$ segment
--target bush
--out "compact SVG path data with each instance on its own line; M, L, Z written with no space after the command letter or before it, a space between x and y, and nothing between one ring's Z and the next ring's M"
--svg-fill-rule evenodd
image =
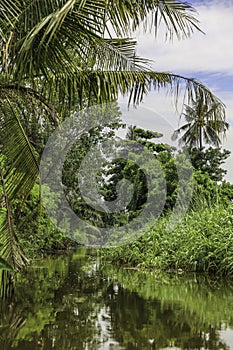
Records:
M15 225L18 233L19 242L27 256L32 256L39 253L45 253L49 251L63 250L68 249L77 245L61 232L53 223L42 206L40 201L39 186L40 185L36 184L24 204L19 199L14 201L14 206L13 208Z
M173 232L166 233L166 226L169 219L168 215L158 221L157 225L138 240L127 246L111 249L104 251L105 258L114 262L122 263L133 266L165 270L177 270L203 272L220 275L228 275L233 276L233 235L232 231L233 221L232 208L231 203L225 204L210 204L197 201L194 208L187 213L183 220L176 228Z

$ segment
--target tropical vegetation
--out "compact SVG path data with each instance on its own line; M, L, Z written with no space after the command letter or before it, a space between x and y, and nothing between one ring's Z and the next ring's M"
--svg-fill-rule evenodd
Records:
M168 215L160 219L154 227L149 229L145 228L145 234L138 240L129 245L116 248L103 252L107 260L115 264L123 265L140 269L149 268L164 271L200 272L215 275L233 277L232 225L233 221L232 210L232 206L228 201L228 204L223 204L220 199L215 204L203 203L203 197L185 216L181 223L171 232L168 229L169 216Z
M166 177L167 193L166 203L162 215L155 224L145 226L141 238L127 245L102 251L105 259L115 264L142 269L146 268L167 271L205 272L209 274L233 276L232 224L233 216L232 212L233 186L224 179L225 171L221 166L230 154L229 151L211 147L203 149L189 147L189 153L193 168L193 192L189 207L181 222L179 222L179 217L173 217L173 208L177 200L177 193L180 186L177 171L177 161L179 157L174 148L163 149L158 153L153 152L156 148L160 149L163 145L146 142L150 149L161 163ZM187 169L183 158L181 158L182 169ZM174 229L170 229L172 219ZM150 144L154 145L153 149Z
M48 219L42 212L39 181L39 164L41 155L49 136L62 121L78 110L97 103L102 104L111 101L116 101L119 93L129 96L129 104L136 104L141 102L145 94L152 89L158 90L164 87L172 91L177 102L180 91L185 93L187 106L186 111L193 117L191 108L196 108L200 101L205 113L202 113L202 121L208 115L205 133L204 141L219 145L218 135L227 127L225 120L225 106L211 91L197 80L166 72L158 72L151 70L149 61L136 55L136 41L131 39L131 34L143 23L145 30L149 29L151 19L156 36L162 23L166 29L166 35L170 40L174 37L180 39L189 38L194 31L201 31L194 7L185 2L166 0L121 1L109 0L39 0L28 0L22 1L0 0L0 38L2 49L0 55L0 193L0 255L5 268L9 265L17 271L28 263L19 243L23 222L31 222L30 205L34 206L35 196L38 195L35 218L42 218L37 226L49 236L50 226L56 240L60 233L46 223ZM149 146L156 147L146 142L151 138L149 134L142 136L144 131L137 130L136 137ZM34 223L31 230L27 225L28 236L21 236L21 243L35 236ZM195 135L192 145L203 146L200 137L198 145ZM132 130L130 138L135 137L135 130ZM173 161L164 159L164 165ZM141 204L137 201L135 211ZM50 236L43 241L46 247L46 239L50 240ZM166 149L166 157L171 157ZM97 135L102 130L96 130ZM87 138L83 141L90 142Z

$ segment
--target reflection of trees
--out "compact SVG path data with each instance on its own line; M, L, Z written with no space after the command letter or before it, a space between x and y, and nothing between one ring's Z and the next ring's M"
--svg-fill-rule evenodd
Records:
M160 348L173 346L185 349L227 349L227 346L220 339L219 331L221 327L221 319L230 324L232 317L231 306L233 302L232 291L230 287L226 290L224 285L220 284L214 287L209 286L204 279L187 279L180 277L174 278L173 276L163 275L157 276L154 274L135 271L117 270L113 268L105 270L107 274L119 282L117 295L112 288L110 292L107 304L110 308L113 316L112 321L112 326L115 338L127 349L149 349L150 342L152 347Z
M55 312L52 301L56 290L58 289L62 282L66 273L66 261L61 257L57 259L48 259L38 264L38 268L29 268L21 274L17 276L15 296L10 305L3 301L1 305L2 309L2 324L7 326L7 327L0 337L0 348L5 350L22 347L27 350L26 342L30 342L35 349L41 346L41 332L46 324L53 321L55 317Z
M104 306L104 302L101 291L106 288L101 276L97 276L92 269L92 264L85 269L82 269L87 260L86 256L78 254L73 256L72 260L66 257L61 257L54 259L48 259L38 264L38 269L29 268L20 276L17 282L15 299L11 306L13 315L16 321L19 312L24 322L19 323L13 334L14 320L6 317L2 322L3 325L9 325L9 329L2 329L2 335L0 335L0 349L8 350L13 349L21 349L25 350L38 349L47 349L57 348L66 350L75 349L86 349L87 345L89 350L99 349L98 340L100 331L96 326L96 320ZM2 313L7 316L7 310Z
M21 350L57 349L62 350L101 350L104 342L106 349L119 349L155 349L167 347L178 347L182 349L227 349L226 345L220 341L219 334L222 318L228 325L232 324L232 288L228 286L228 292L226 286L206 284L202 279L192 279L163 275L148 274L136 271L117 270L109 266L96 273L95 261L88 262L88 258L81 252L69 257L59 257L55 259L47 259L39 263L37 269L30 268L18 277L15 299L8 304L2 304L1 309L0 348L4 350L16 349Z
M2 303L0 307L0 319L1 325L3 325L0 329L0 348L5 350L12 349L12 344L20 329L21 328L22 328L25 323L25 318L21 315L20 310L18 311L15 310L13 304L11 303L7 305L3 303Z
M120 287L119 290L118 295L110 299L109 304L113 316L112 325L116 339L125 346L126 349L148 349L149 347L150 341L160 348L171 346L172 343L175 347L178 339L182 339L182 343L189 340L189 338L191 331L189 323L190 315L186 314L177 308L174 308L170 305L162 305L159 300L152 301L143 299L135 293L127 291ZM197 337L198 334L194 332L193 337ZM178 345L182 348L182 344Z
M61 288L57 291L54 299L55 307L58 310L53 325L46 325L43 331L43 336L45 349L49 349L52 348L51 339L53 339L53 347L66 350L78 349L76 350L88 349L93 350L98 348L97 340L99 331L96 327L96 322L99 312L104 306L104 301L101 293L107 288L101 276L94 273L91 266L85 269L81 269L86 262L86 258L74 257L69 264L68 273Z

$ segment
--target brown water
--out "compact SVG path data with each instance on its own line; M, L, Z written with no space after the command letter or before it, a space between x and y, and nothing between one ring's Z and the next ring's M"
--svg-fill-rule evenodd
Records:
M102 265L99 258L87 254L85 250L81 250L68 256L61 256L33 262L28 269L18 276L14 300L9 303L1 303L0 330L0 349L35 350L44 349L75 350L126 349L130 350L161 349L233 349L233 281L218 281L194 275L188 276L147 272L114 268L114 266Z

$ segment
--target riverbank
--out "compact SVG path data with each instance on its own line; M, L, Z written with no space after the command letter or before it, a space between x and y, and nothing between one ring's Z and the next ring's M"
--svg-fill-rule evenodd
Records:
M233 278L233 213L232 204L230 201L210 203L200 200L193 206L174 230L170 232L167 229L170 216L167 214L158 220L155 226L146 231L144 235L139 239L127 245L118 248L104 249L100 252L103 259L113 264L129 268L146 269L174 272L199 272L221 277L226 276ZM29 259L39 258L56 253L60 251L67 253L78 248L78 243L63 235L55 228L42 225L36 234L27 230L19 236L20 240L20 244Z
M226 276L233 277L233 211L230 201L228 204L218 203L200 206L195 207L187 213L181 223L171 232L167 232L166 228L169 220L169 216L159 219L155 227L146 232L140 239L126 246L108 249L103 251L104 258L114 264L123 265L126 267L135 267L149 269L155 269L167 271L172 270L188 272L202 272L219 276Z

